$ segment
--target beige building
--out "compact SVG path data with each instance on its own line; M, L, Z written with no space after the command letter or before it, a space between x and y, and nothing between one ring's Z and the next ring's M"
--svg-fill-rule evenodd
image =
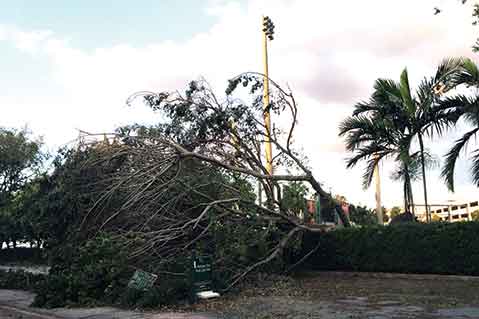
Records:
M445 221L452 222L465 221L469 221L473 219L471 215L475 210L479 210L479 203L476 199L476 201L464 202L461 203L457 201L451 203L441 204L437 204L429 205L432 218L433 221ZM426 221L426 216L424 206L420 210L418 206L416 213L416 215L420 221Z

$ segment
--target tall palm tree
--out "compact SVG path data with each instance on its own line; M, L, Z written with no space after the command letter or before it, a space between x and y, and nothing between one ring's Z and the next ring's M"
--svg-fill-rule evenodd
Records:
M456 85L464 85L467 87L473 88L475 92L467 92L470 94L459 94L455 96L443 99L441 102L442 107L449 110L456 115L456 119L462 118L470 127L470 130L465 133L462 137L458 139L446 155L445 162L441 174L445 181L448 188L454 192L454 173L456 162L460 155L466 148L471 139L479 134L479 95L476 90L479 88L479 68L471 59L464 59L460 72L457 73L456 80ZM472 156L471 158L472 162L471 170L473 183L479 187L479 147L471 152Z
M374 92L370 100L356 105L352 117L345 120L340 127L340 136L348 134L346 142L347 149L357 154L349 159L347 166L352 167L360 160L371 158L371 151L377 150L378 154L388 154L377 157L377 160L370 160L364 176L372 178L371 167L384 157L395 155L397 161L401 162L407 172L410 159L409 152L413 139L417 138L419 145L419 150L426 212L426 216L429 216L427 193L425 148L424 141L425 136L431 137L435 134L441 135L446 129L454 124L457 117L457 113L439 103L441 94L448 91L457 84L452 80L457 76L458 70L463 63L462 59L447 59L440 64L433 77L424 79L419 85L414 95L410 87L408 71L404 68L398 83L391 80L377 80L374 87ZM371 127L367 130L376 129L376 132L365 131L365 119L369 119L376 128ZM407 184L404 188L408 201L412 201L412 192ZM406 178L404 183L410 183L410 178Z
M409 153L411 138L407 129L407 118L402 110L401 95L399 84L391 80L378 79L375 83L373 93L369 101L359 103L355 105L352 116L347 118L339 126L339 136L345 136L346 149L355 154L347 160L347 167L351 168L361 161L367 161L366 169L363 175L363 187L368 188L372 181L375 168L382 159L391 158L401 163L404 170L404 191L405 209L413 204L409 173Z

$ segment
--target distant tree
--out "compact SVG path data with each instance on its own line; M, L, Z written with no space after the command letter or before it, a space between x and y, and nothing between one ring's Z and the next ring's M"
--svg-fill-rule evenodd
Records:
M46 159L46 154L41 151L42 141L31 137L29 133L26 129L20 130L0 128L0 232L0 245L6 242L8 247L11 242L15 248L17 241L24 238L22 223L14 216L19 204L17 199L21 191L27 184L27 183L38 175L43 167L44 160Z
M387 223L389 220L389 216L387 214L387 210L383 205L381 208L382 211L383 223ZM376 209L373 209L374 215L375 213L377 217L377 214Z
M477 221L479 221L479 210L476 210L471 213L472 220Z
M377 220L376 213L374 209L370 209L365 206L351 206L350 209L350 218L352 222L358 225L365 226L371 225L375 225L377 224Z
M306 197L308 193L308 189L306 185L301 182L294 181L287 184L283 186L282 204L285 210L289 211L296 216L300 216L300 214L305 212L306 208Z
M393 206L395 207L391 208L390 213L389 211L390 217L390 218L394 218L395 217L401 213L401 208L397 206Z
M23 187L29 179L33 178L38 173L42 166L45 156L41 149L42 143L40 139L34 139L30 137L27 130L19 130L0 128L0 205L5 205L8 200L14 195L14 193Z

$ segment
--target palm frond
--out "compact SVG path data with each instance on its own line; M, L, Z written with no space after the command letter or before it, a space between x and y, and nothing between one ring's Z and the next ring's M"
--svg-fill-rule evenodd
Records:
M352 115L355 116L361 115L361 114L374 111L377 111L378 107L378 105L376 105L374 100L367 101L369 102L364 101L357 103L354 107Z
M463 62L461 70L455 77L455 82L458 84L464 84L468 86L474 86L478 85L479 81L479 69L474 61L468 58L463 60Z
M364 160L366 161L376 156L381 156L381 158L388 156L395 151L383 145L377 144L369 144L356 149L354 155L346 159L346 165L347 169L355 167L359 162Z
M459 84L460 84L457 80L459 75L463 69L466 59L464 58L445 58L439 65L436 70L436 73L433 79L433 86L442 85L441 92L445 93Z
M362 185L363 189L368 189L371 184L374 176L374 172L376 167L382 158L384 156L381 154L377 154L369 160L367 162L365 171L362 176Z
M464 107L463 112L463 118L474 127L479 127L479 98L477 95L476 97L469 99L469 104Z
M460 139L456 140L453 146L446 155L445 158L444 166L441 172L441 177L444 179L449 190L454 191L454 173L456 162L460 155L461 151L465 150L466 147L471 137L473 137L479 130L479 128L476 128L464 134Z
M410 87L409 85L408 74L407 69L404 69L400 77L400 90L403 101L404 104L409 114L414 114L416 109L416 106L411 95Z
M379 138L385 134L386 127L384 125L381 121L374 121L368 117L361 115L359 116L355 116L349 117L345 119L340 123L339 128L339 136L345 136L346 150L353 151L362 145L368 142L372 143L376 142Z
M479 149L477 149L474 151L475 155L471 158L472 160L472 165L471 169L472 177L473 184L479 187Z

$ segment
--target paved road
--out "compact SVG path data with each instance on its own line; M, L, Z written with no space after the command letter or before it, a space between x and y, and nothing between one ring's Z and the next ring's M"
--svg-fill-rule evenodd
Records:
M0 305L0 318L3 319L58 319L58 317L53 317L48 315L44 315L31 312L26 310L13 307L10 306Z
M23 319L114 319L204 319L219 319L216 316L205 313L165 313L141 312L131 311L110 307L84 308L64 308L46 309L32 308L28 306L33 302L34 294L25 291L15 290L4 290L0 289L0 319L8 318Z
M387 274L321 273L316 273L295 280L284 277L289 283L282 282L279 278L272 287L259 286L246 289L238 295L227 295L221 298L182 309L191 313L161 313L128 311L109 307L74 309L63 308L50 310L29 308L34 296L29 292L10 290L0 290L0 318L45 319L109 319L117 318L128 319L247 319L254 318L269 319L276 318L299 319L372 319L402 319L406 318L427 319L479 319L479 278L450 276L426 276Z

